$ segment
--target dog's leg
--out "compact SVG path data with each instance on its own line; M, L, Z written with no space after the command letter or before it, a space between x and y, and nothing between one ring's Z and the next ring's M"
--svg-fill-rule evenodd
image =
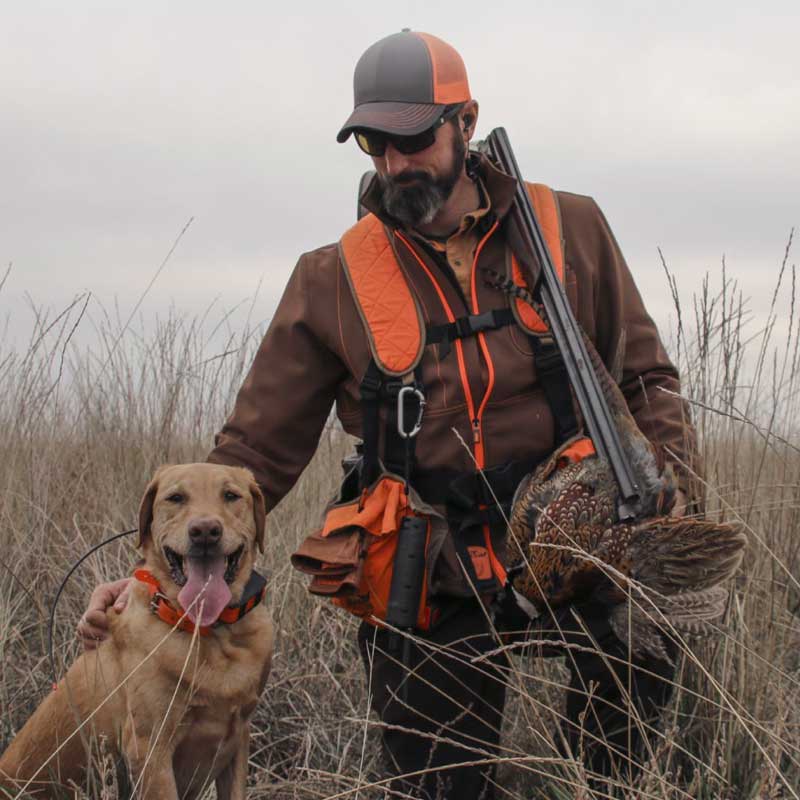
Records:
M147 733L137 732L135 720L129 715L122 734L122 747L128 766L132 783L137 787L135 797L139 800L179 800L172 761L173 749L171 744L173 730L168 720L158 740L153 746L150 733L159 726L140 725L142 729L147 728Z
M113 736L112 718L122 705L119 697L111 693L116 681L113 666L107 658L107 651L102 649L80 656L55 691L50 692L0 758L0 787L13 785L19 788L33 780L25 793L38 798L61 796L57 787L73 781L81 784L87 760L86 742L99 735ZM75 733L80 725L81 733Z
M246 782L249 753L249 719L241 725L242 730L239 736L239 743L233 758L218 776L215 782L217 794L217 800L245 800L246 790Z

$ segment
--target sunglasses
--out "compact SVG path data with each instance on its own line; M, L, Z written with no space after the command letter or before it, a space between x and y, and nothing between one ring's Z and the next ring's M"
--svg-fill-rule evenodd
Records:
M377 131L365 130L355 131L354 136L358 145L362 151L371 156L384 156L388 142L400 153L407 155L419 152L431 146L435 141L435 134L436 130L457 114L463 106L459 104L448 110L429 128L418 134L408 136L392 134Z

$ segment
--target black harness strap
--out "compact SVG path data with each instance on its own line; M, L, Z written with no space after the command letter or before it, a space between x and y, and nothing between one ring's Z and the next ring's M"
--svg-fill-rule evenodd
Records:
M578 433L579 427L575 409L575 404L565 363L553 337L549 335L542 336L530 335L529 338L533 349L536 372L555 422L556 446Z
M485 312L461 317L450 323L429 326L426 330L426 344L439 344L439 359L443 360L449 353L453 341L475 335L480 332L505 327L515 322L513 313L510 307Z
M363 458L359 482L360 493L377 478L379 461L378 451L379 429L379 413L383 375L374 359L371 359L360 384L360 396L362 411L362 418Z
M380 409L382 405L386 408L387 418L384 427L384 442L383 464L387 470L399 475L404 475L407 469L413 471L415 463L415 436L408 439L401 437L397 425L397 406L399 391L406 385L401 378L387 375L382 372L373 358L370 362L360 385L360 395L363 415L362 432L363 443L362 454L363 458L359 483L359 492L369 486L380 474ZM407 420L416 420L419 415L419 399L414 393L404 398L404 415ZM413 384L414 388L423 388L419 379L420 370L417 366Z

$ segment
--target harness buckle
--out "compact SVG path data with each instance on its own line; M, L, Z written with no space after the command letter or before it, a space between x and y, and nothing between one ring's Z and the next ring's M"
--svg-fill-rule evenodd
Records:
M411 385L407 385L399 390L397 398L397 428L399 436L404 439L408 440L416 437L420 430L426 402L423 392L418 387ZM411 430L407 432L405 424L405 397L412 394L416 396L419 404L419 408L417 418Z
M391 378L384 381L383 386L384 392L387 397L392 398L396 396L399 398L400 393L404 385L401 379L397 378Z
M373 400L377 397L381 384L380 377L372 375L367 372L362 379L360 386L360 393L362 400Z
M470 316L470 326L473 333L478 333L487 330L493 329L497 327L494 310L490 310L477 315Z
M462 317L456 320L453 324L455 326L456 338L466 338L475 332L472 325L472 317L466 316L468 317Z
M543 336L536 340L535 348L536 365L540 374L544 375L565 369L563 358L553 336Z

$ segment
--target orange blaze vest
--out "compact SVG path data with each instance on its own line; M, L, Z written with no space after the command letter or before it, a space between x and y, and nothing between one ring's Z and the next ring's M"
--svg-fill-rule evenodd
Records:
M397 477L385 473L359 498L343 499L329 507L322 530L309 537L293 559L295 566L313 575L311 592L330 595L335 603L358 615L372 620L385 618L399 526L404 514L421 512L410 506ZM340 242L340 260L364 326L375 365L384 375L409 379L423 356L427 333L419 303L409 286L382 221L369 213L345 233ZM564 280L564 260L558 204L552 190L541 184L526 184L538 219L560 281ZM472 578L481 591L505 583L505 570L493 551L488 525L483 525L483 539L461 543L465 559L471 562ZM511 303L514 320L527 333L540 336L548 334L548 327L531 305L518 296ZM435 615L423 590L417 627L428 629ZM510 281L521 289L529 289L517 259L512 256ZM427 272L436 289L450 324L456 318L428 267L418 258L421 267ZM460 348L460 340L455 342L471 419L475 415ZM590 440L579 440L575 460L593 451ZM476 462L483 468L482 446L476 446ZM447 527L445 521L428 515L429 523ZM358 545L353 539L352 531L361 531ZM356 566L355 549L360 555Z
M407 283L382 222L374 214L368 214L345 233L340 242L340 256L348 282L366 330L372 354L381 370L388 375L402 376L412 371L421 359L425 343L425 328L419 304ZM551 189L543 184L527 184L537 217L560 280L564 280L564 260L560 218L557 202ZM512 305L517 321L526 332L533 334L547 333L548 328L535 309L518 297ZM516 258L512 256L512 281L520 288L528 288Z

